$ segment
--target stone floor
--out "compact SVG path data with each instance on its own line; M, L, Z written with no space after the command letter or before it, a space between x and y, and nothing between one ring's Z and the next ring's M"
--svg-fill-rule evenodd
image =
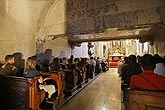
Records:
M121 82L119 76L118 78L117 69L115 68L111 68L105 73L103 73L98 77L90 84L80 93L73 99L67 104L62 108L60 109L63 110L121 110L121 93L120 84Z

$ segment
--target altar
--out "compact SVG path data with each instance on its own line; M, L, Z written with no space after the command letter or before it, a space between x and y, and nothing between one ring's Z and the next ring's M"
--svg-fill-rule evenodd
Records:
M119 60L124 58L126 51L125 53L125 49L122 41L111 41L111 44L108 50L108 58L111 63L112 59L113 61L117 60L115 61L119 61Z

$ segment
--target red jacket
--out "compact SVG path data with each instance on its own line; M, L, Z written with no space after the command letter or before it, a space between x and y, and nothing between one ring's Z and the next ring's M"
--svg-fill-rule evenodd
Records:
M153 70L145 70L141 73L143 74L135 75L134 75L131 77L130 88L142 89L149 90L160 90L165 91L165 76L163 76L155 74Z

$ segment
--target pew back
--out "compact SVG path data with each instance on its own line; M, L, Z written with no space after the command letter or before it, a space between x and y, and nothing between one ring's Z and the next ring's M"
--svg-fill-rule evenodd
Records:
M0 99L3 105L2 105L5 109L12 110L39 110L39 105L42 100L43 100L45 92L43 91L38 92L37 85L37 78L31 79L22 77L10 76L0 76L0 80L1 88L4 88L0 90L2 97Z
M62 81L62 77L64 73L62 72L64 71L61 71L57 73L45 72L43 72L39 73L43 76L46 76L45 81L52 80L54 80L56 82L58 89L58 95L57 93L58 97L57 100L55 100L53 104L56 106L54 107L56 107L62 103L63 100L64 102L64 97L63 92L64 86Z
M126 105L126 109L129 110L165 110L165 103L164 105L165 99L165 92L154 91L142 90L138 90L128 89L127 93L128 103Z

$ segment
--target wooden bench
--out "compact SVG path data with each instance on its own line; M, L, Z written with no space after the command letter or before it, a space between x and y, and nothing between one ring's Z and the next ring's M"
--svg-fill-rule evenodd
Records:
M40 101L41 103L45 96L45 92L43 91L39 91L37 83L37 78L28 78L12 76L0 76L0 82L1 86L0 94L3 96L0 99L3 105L2 105L5 109L12 110L40 110L39 107Z
M127 99L125 103L126 109L127 110L165 110L165 92L153 91L146 90L142 90L128 89L127 92Z
M41 72L41 75L46 76L48 77L44 79L47 80L52 80L56 81L57 86L58 90L58 96L57 100L54 101L54 107L57 108L58 106L59 104L60 106L60 102L61 104L63 100L64 102L64 95L63 94L64 86L62 81L63 71L61 71L57 73L43 72Z
M68 83L69 84L73 86L74 88L76 85L78 80L78 76L75 70L71 69L65 69L64 73L65 71L65 77L66 87Z

